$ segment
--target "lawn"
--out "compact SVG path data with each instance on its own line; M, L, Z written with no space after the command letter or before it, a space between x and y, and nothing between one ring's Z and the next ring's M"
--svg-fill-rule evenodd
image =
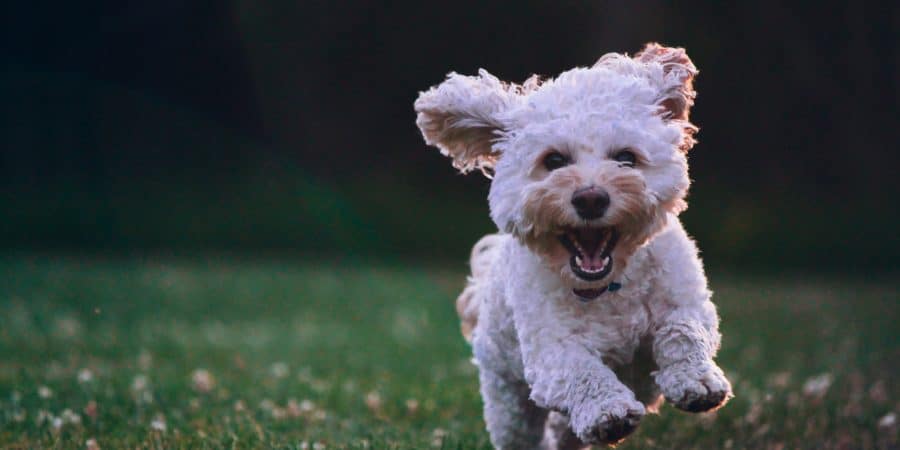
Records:
M476 374L451 304L465 277L463 264L445 268L354 262L251 261L227 257L154 259L97 258L85 259L16 255L0 259L0 448L396 448L490 448L482 424ZM661 415L646 417L636 434L618 448L768 448L897 448L900 383L895 377L900 367L900 287L895 276L849 279L830 277L744 276L713 271L711 278L721 316L724 339L719 361L735 385L736 399L717 413L690 416L665 406Z

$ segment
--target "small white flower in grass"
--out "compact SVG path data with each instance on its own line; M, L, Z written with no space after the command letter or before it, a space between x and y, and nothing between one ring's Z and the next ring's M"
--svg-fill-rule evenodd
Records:
M236 400L234 404L234 411L237 412L242 412L246 410L246 404L241 400Z
M94 380L94 374L90 369L84 368L78 372L77 379L80 384L84 384L89 383Z
M100 450L100 447L97 442L95 438L91 438L86 441L85 446L86 450Z
M376 391L371 391L365 395L365 403L368 408L373 411L377 411L381 409L382 403L382 399L380 394Z
M198 392L207 393L213 390L216 385L216 381L210 372L205 369L197 369L191 374L192 388Z
M166 432L167 428L165 417L161 415L157 415L151 422L150 425L151 429L162 433Z
M808 379L803 386L803 394L809 398L820 399L824 397L832 383L832 374L824 373Z
M299 404L294 398L288 400L286 409L292 417L299 417L304 416L309 417L313 417L318 411L312 401L305 399L299 402Z
M289 412L286 409L279 406L276 403L269 399L264 399L259 403L259 408L270 415L273 419L280 420L286 418Z
M300 442L299 448L302 450L308 450L309 448L309 444L307 441L304 441Z
M270 369L270 373L274 378L281 379L287 377L289 374L289 368L287 364L283 362L276 362L271 365Z
M134 377L132 381L131 388L132 392L138 393L142 392L148 389L149 383L148 379L144 374L139 374Z
M263 399L259 404L259 408L267 412L269 412L276 407L275 403L272 400L268 399Z
M302 414L300 410L299 405L295 399L291 398L288 401L286 405L286 410L290 416L295 418L301 416Z
M47 399L53 396L53 392L49 387L45 386L41 385L43 386L39 386L37 392L39 397L43 399Z
M435 428L432 433L432 438L431 445L434 447L442 447L444 438L447 436L447 431L441 428Z
M326 448L325 444L321 442L315 442L312 446L313 450L325 450Z
M276 420L280 420L285 419L288 415L288 411L284 408L276 406L276 407L272 408L270 412L272 416L272 418Z
M82 421L81 416L70 409L64 409L60 416L65 424L80 425Z
M879 429L889 429L894 428L897 424L897 418L895 413L890 412L879 419L878 424L877 423Z
M419 409L419 404L418 400L412 398L408 399L407 399L405 403L408 413L413 414L417 413Z
M327 412L324 410L320 409L316 409L312 414L312 419L315 421L324 421L327 417Z
M59 431L65 423L61 417L53 417L50 421L51 426L54 431Z

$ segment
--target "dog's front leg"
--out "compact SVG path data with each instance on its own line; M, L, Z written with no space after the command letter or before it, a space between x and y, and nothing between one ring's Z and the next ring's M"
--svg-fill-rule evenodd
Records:
M680 409L690 412L702 412L721 406L731 395L731 386L723 372L713 360L719 344L719 335L715 325L717 321L712 303L691 307L681 307L671 312L669 320L656 330L653 345L654 357L659 368L654 377L667 401Z
M731 397L731 385L713 359L719 349L720 337L718 329L719 318L707 287L707 281L694 244L680 226L659 237L658 247L666 254L665 267L653 290L657 295L649 303L653 324L653 352L658 368L654 375L655 380L666 400L682 410L693 412L703 412L720 406Z
M589 349L586 342L580 342L576 339L557 336L550 330L538 329L524 338L522 347L524 359L526 380L531 388L531 397L538 405L568 414L570 418L570 427L579 439L588 444L604 444L615 443L629 434L636 428L645 412L644 405L635 399L633 392L618 380L614 372L602 362L601 355Z

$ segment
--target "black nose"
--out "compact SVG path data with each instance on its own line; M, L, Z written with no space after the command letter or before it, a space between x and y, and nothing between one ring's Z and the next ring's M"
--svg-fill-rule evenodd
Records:
M609 195L603 189L593 186L580 189L574 192L571 201L578 215L582 218L587 220L599 218L604 214L610 203Z

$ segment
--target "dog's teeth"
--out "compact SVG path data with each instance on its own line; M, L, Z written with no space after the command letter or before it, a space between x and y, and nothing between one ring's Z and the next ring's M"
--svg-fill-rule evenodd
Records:
M582 266L582 260L580 256L576 256L575 259L575 261L578 266Z

